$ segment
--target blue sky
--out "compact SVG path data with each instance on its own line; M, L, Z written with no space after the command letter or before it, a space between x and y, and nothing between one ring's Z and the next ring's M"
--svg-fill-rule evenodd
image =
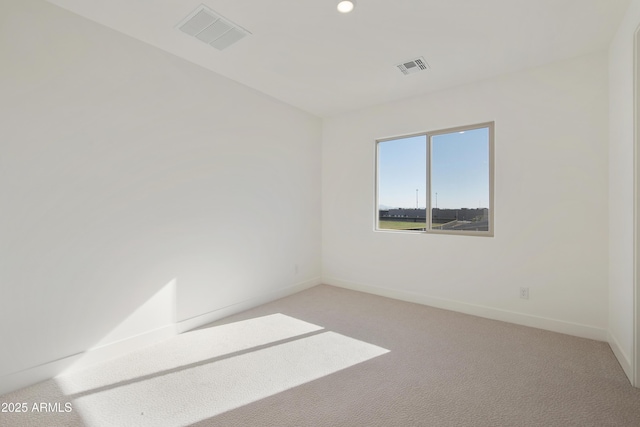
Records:
M489 208L489 183L488 128L482 128L466 131L432 136L432 207L436 207L436 193L438 193L437 208ZM416 188L418 192L418 207L422 208L426 207L426 135L387 141L378 144L379 154L379 179L378 186L379 204L390 207L416 208Z

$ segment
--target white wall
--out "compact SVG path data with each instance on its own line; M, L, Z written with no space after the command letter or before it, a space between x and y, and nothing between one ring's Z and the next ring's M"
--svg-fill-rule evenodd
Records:
M606 339L607 317L608 178L607 117L607 55L600 53L431 94L326 119L323 131L323 279L325 283L348 287L480 315L602 340ZM374 139L483 122L495 120L496 146L495 238L374 232ZM520 286L530 287L530 300L519 299Z
M632 0L626 15L610 47L609 62L609 82L610 100L609 105L610 127L609 166L610 173L609 182L609 227L610 231L609 250L609 320L610 342L615 353L628 376L632 377L633 338L634 258L633 238L634 216L634 131L633 82L634 34L640 23L640 0Z
M0 385L10 374L88 350L116 329L119 340L127 337L119 325L167 284L176 279L178 322L248 301L255 301L320 282L320 188L321 120L315 117L137 41L41 1L7 0L0 2L0 201L0 338Z

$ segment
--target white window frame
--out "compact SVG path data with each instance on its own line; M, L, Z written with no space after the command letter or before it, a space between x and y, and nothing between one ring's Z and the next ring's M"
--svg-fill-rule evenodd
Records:
M494 237L494 220L495 216L494 199L495 155L494 151L495 147L495 121L481 123L437 130L377 139L375 142L375 201L374 230L381 232L423 234L438 234L472 236ZM432 228L432 211L431 166L432 136L475 130L475 129L488 128L489 186L489 196L488 231L462 230L441 230ZM425 136L427 145L426 172L426 187L427 191L426 204L426 231L401 230L383 229L379 228L379 151L380 143L418 136Z

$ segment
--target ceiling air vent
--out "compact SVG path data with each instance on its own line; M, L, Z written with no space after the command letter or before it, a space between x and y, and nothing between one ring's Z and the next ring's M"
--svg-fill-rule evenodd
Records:
M397 68L405 75L413 74L419 72L429 69L429 66L423 57L421 57L408 61L407 61L397 65Z
M248 31L226 19L211 9L204 5L200 5L176 26L180 30L189 35L195 37L201 41L210 45L219 50L223 50L251 33Z

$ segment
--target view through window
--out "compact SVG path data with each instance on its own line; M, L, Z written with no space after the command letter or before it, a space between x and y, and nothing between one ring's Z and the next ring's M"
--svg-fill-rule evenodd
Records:
M431 132L377 141L377 230L415 231L492 236L493 232L493 123L481 124Z

